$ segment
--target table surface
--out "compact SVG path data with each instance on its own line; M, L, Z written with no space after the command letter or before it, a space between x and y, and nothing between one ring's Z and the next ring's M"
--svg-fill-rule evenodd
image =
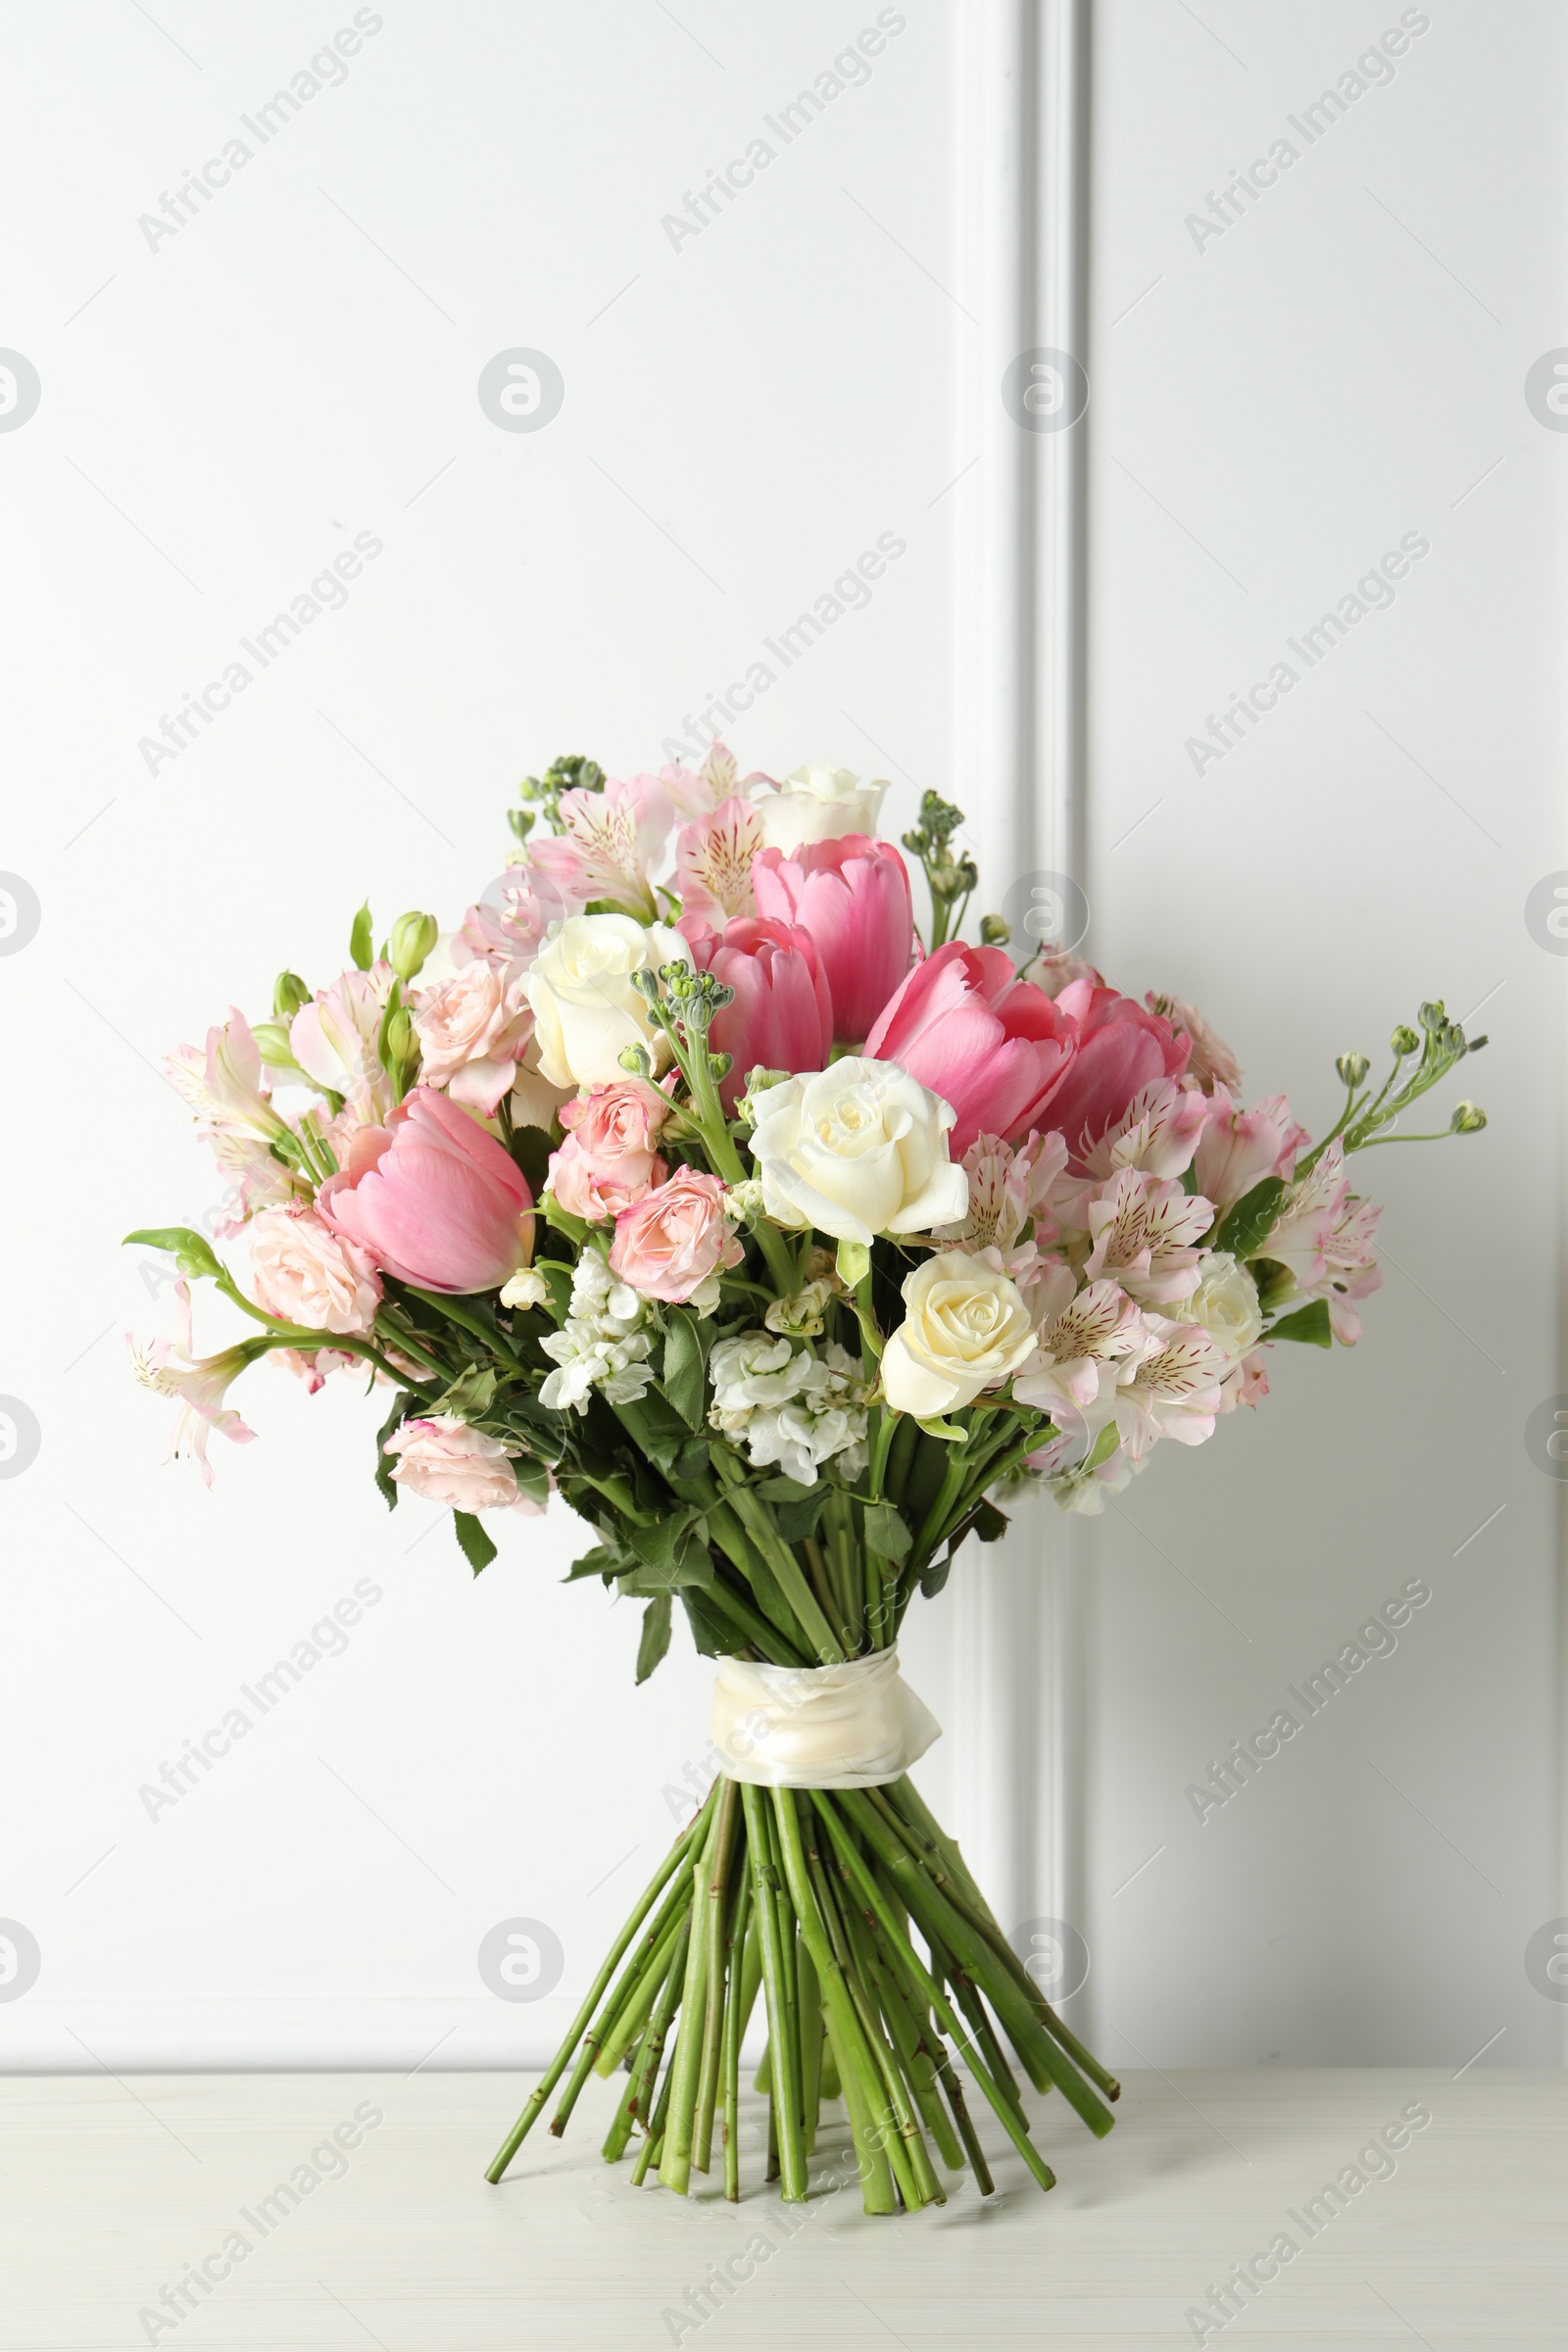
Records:
M1060 2179L1043 2197L987 2116L998 2193L985 2201L956 2177L944 2209L872 2220L859 2209L841 2122L824 2127L808 2203L787 2208L760 2181L760 2102L750 2097L741 2134L750 2183L734 2208L707 2181L688 2199L632 2185L597 2152L613 2087L594 2082L562 2142L538 2131L500 2189L481 2176L531 2079L492 2074L10 2078L0 2082L0 2352L258 2346L268 2352L508 2352L653 2346L908 2347L919 2352L1276 2341L1296 2352L1416 2345L1455 2352L1568 2344L1568 2074L1479 2069L1218 2072L1130 2076L1111 2137L1098 2145L1056 2098L1034 2102L1036 2137ZM1206 2298L1260 2255L1249 2291L1237 2280L1217 2309ZM208 2291L162 2299L206 2263ZM1392 2153L1378 2134L1400 2140L1409 2109L1431 2118Z

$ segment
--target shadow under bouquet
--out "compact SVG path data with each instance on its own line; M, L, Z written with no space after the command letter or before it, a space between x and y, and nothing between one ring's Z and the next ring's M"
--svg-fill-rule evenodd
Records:
M868 2212L943 2202L942 2172L967 2164L989 2193L977 2098L1043 2188L1054 2179L1033 2141L1018 2079L1063 2095L1096 2135L1110 2130L1117 2084L1054 2013L906 1772L938 1729L899 1673L896 1640L911 1599L938 1593L966 1540L996 1541L1009 1489L1041 1483L1067 1508L1095 1510L1167 1439L1191 1446L1266 1394L1270 1345L1353 1343L1357 1302L1377 1287L1376 1207L1350 1191L1348 1154L1393 1140L1415 1101L1478 1046L1434 1004L1392 1037L1393 1070L1374 1092L1364 1054L1342 1054L1343 1111L1314 1144L1278 1095L1245 1107L1230 1051L1183 1001L1127 998L1059 942L1016 964L999 917L958 936L978 875L954 841L960 813L929 794L905 847L925 872L931 921L919 938L906 856L875 832L884 787L827 767L743 780L719 744L702 765L618 781L575 759L523 785L511 864L448 939L429 914L403 915L377 951L368 907L353 923L350 967L318 992L284 971L269 1021L231 1017L170 1063L231 1188L215 1229L137 1232L177 1261L182 1336L135 1350L140 1379L182 1406L175 1441L210 1475L208 1437L251 1438L227 1396L237 1374L272 1351L313 1388L363 1366L387 1396L374 1476L389 1504L404 1487L445 1505L475 1573L495 1558L499 1515L562 1498L598 1538L571 1570L642 1604L639 1682L664 1657L677 1614L717 1670L712 1738L722 1768L606 1955L563 2044L488 2172L497 2181L554 2093L560 2133L591 2072L624 2079L604 2153L684 2194L720 2149L725 2195L739 2195L741 2045L759 1997L765 2008L768 2177L801 2199L824 2101L842 2097ZM216 1356L190 1353L188 1280L210 1279L255 1329ZM249 1246L245 1285L212 1246L240 1235ZM1461 1102L1447 1133L1485 1124Z

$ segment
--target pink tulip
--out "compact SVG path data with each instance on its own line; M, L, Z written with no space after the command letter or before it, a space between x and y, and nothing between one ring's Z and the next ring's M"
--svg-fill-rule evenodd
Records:
M952 1105L957 1117L948 1147L959 1158L983 1132L1008 1140L1030 1129L1057 1126L1054 1098L1068 1076L1074 1050L1070 1029L1043 991L1016 978L1011 960L1003 950L952 941L914 968L884 1008L864 1044L868 1057L894 1061Z
M794 1073L818 1071L827 1065L833 1041L832 1002L817 946L806 929L781 920L742 916L730 921L721 935L700 920L681 923L699 969L708 969L735 992L734 1001L715 1015L709 1034L711 1050L730 1054L733 1066L718 1090L726 1112L732 1114L750 1069L759 1065Z
M752 879L759 914L803 927L811 937L831 994L835 1040L858 1046L908 972L914 940L909 879L903 858L892 844L856 833L839 838L804 844L789 854L768 847L754 859Z
M1117 992L1084 977L1067 985L1054 1001L1058 1029L1073 1044L1072 1067L1052 1103L1050 1124L1065 1136L1072 1172L1087 1173L1090 1155L1109 1128L1122 1119L1139 1092L1157 1081L1183 1075L1193 1043L1187 1035L1176 1036L1169 1022Z
M321 1185L318 1209L328 1228L364 1250L384 1272L420 1288L459 1295L497 1289L529 1261L533 1236L532 1193L508 1153L466 1111L433 1089L420 1087L394 1112L385 1127L363 1127L354 1135L346 1167Z

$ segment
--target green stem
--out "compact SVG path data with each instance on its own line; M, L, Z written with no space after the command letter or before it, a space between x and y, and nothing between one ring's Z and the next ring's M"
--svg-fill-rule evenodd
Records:
M790 2109L787 2067L782 2062L786 2041L785 1989L777 1905L777 1875L770 1858L763 1792L750 1784L740 1784L762 1959L762 1979L768 2018L770 2050L772 2055L771 2107L776 2126L783 2196L790 2201L805 2200L808 2185L799 2123Z
M715 1795L711 1791L694 1822L676 1840L645 1889L611 1949L563 2042L485 2176L492 2184L498 2184L565 2069L612 1978L651 1909L703 1832Z
M725 2200L736 2203L739 2197L739 2082L741 2046L755 1990L753 1985L751 1999L746 1998L748 1960L757 1935L752 1916L752 1877L743 1859L731 1931L723 2040L724 2154Z
M965 2032L942 1988L920 1963L906 1935L900 1930L890 1905L822 1792L811 1792L835 1844L861 1895L884 1925L894 1956L910 1984L932 2008L947 2034L964 2054L975 2077L1009 2137L1041 2186L1048 2189L1054 2185L1054 2176L1033 2144L1000 2086L996 2083Z

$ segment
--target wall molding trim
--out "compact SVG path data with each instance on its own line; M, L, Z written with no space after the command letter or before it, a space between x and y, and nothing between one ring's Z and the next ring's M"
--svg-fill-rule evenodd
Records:
M989 0L960 19L960 297L973 324L960 327L959 464L972 462L962 483L956 761L971 836L995 904L1016 876L1045 869L1085 881L1085 522L1087 416L1066 431L1022 430L1002 403L1002 373L1019 354L1043 346L1085 360L1087 308L1090 26L1089 0ZM1085 1765L1083 1529L1043 1498L1022 1500L1004 1542L970 1558L952 1589L957 1651L958 1833L1005 1928L1036 1917L1068 1920L1085 1935L1081 1829Z

